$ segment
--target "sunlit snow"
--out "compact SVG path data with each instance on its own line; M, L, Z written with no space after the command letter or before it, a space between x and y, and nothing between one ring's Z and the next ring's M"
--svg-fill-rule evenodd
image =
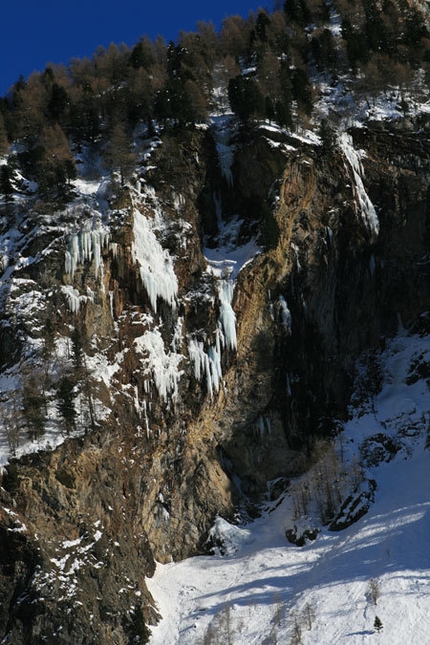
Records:
M247 525L233 526L221 517L217 519L211 532L214 543L224 546L213 555L191 558L180 563L158 564L155 577L146 581L164 619L153 630L149 645L191 645L208 642L231 642L237 645L255 645L298 642L316 645L348 642L355 645L377 641L388 645L410 643L421 645L428 643L428 607L430 600L430 568L428 558L428 536L430 529L430 503L426 484L430 467L430 452L424 448L430 416L430 393L424 378L412 382L407 376L416 357L430 357L430 338L401 334L390 342L380 361L386 383L364 409L354 411L342 434L342 447L346 460L354 460L364 439L382 432L398 442L400 449L392 461L368 468L366 475L376 480L375 502L365 516L344 531L332 532L319 525L320 532L316 540L300 547L288 543L284 531L295 522L292 493L287 492L280 505L267 503L260 518ZM374 621L377 614L384 627L378 636L374 631ZM377 590L375 606L371 592L374 585ZM292 641L299 632L301 640Z

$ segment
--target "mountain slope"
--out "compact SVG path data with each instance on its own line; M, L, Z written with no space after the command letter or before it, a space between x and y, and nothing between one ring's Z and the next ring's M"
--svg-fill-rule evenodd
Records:
M0 465L0 635L5 643L38 645L53 633L58 644L145 642L160 617L148 588L157 563L173 563L223 547L225 531L244 545L234 556L185 562L184 567L219 567L220 587L204 620L210 638L232 620L227 606L211 625L208 620L234 589L222 580L232 574L243 596L262 597L262 619L248 623L254 638L276 638L272 628L299 639L290 610L302 618L310 594L307 619L319 632L329 611L317 579L326 580L333 604L338 586L362 599L363 584L357 589L354 576L338 579L327 570L330 562L344 563L347 544L394 504L384 492L383 467L371 473L376 461L394 456L393 468L416 440L425 442L428 413L419 385L428 377L427 350L396 349L390 343L402 326L427 338L430 291L429 236L430 129L427 90L429 40L428 15L400 0L381 7L372 1L350 5L338 0L326 11L317 3L286 3L284 10L226 20L219 35L208 28L197 34L182 34L178 43L140 41L133 50L112 46L68 67L49 68L21 82L0 103L4 133L0 169ZM256 562L265 579L267 562L255 549L261 539L264 548L291 563L294 584L279 601L285 574L266 579L267 593L248 576ZM383 357L388 350L410 366L406 394L396 385L402 408L382 385L406 377ZM161 604L165 620L154 632L181 639L167 616L181 610ZM259 514L266 495L272 500L257 523L243 525ZM381 567L374 576L390 589L391 582ZM284 546L316 538L315 546ZM185 604L184 627L195 609ZM368 629L354 613L358 633ZM365 561L362 565L368 585L372 575ZM382 19L384 39L373 29ZM323 621L318 628L313 604ZM267 509L285 499L275 512Z
M380 393L370 400L367 411L352 409L352 418L345 425L342 435L345 462L353 463L353 454L368 447L369 438L390 437L396 445L397 454L383 453L379 455L382 463L366 468L364 475L377 481L374 502L365 516L341 532L331 532L321 526L316 517L301 518L320 530L317 538L301 547L289 544L284 533L294 522L294 502L288 490L281 501L267 505L260 518L248 525L234 526L220 520L216 523L216 536L225 554L188 559L181 563L158 565L155 576L147 582L164 618L154 630L150 643L215 643L219 642L248 643L366 643L375 638L374 621L377 615L384 625L378 639L382 643L426 643L428 636L429 569L427 544L430 527L430 506L426 486L430 456L426 446L430 410L430 394L425 379L410 383L411 367L419 356L424 361L430 350L429 339L403 334L391 342L380 358L385 379ZM375 449L366 453L377 462Z

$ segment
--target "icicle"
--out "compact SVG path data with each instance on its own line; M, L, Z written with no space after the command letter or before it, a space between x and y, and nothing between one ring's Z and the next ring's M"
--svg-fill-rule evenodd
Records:
M199 381L202 379L205 372L206 355L205 355L203 343L198 341L194 339L191 339L188 344L188 351L190 359L194 365L194 375L196 380Z
M65 286L65 285L60 288L67 298L68 306L71 312L75 314L79 312L81 302L87 302L88 296L80 295L78 290L69 285Z
M204 370L206 374L206 377L207 389L210 394L211 398L213 397L213 385L211 373L209 356L206 353L204 356Z
M150 429L147 410L147 404L145 399L143 402L144 420L145 418L146 435L149 440L150 434Z
M141 410L140 401L139 403L138 387L136 384L134 387L134 404L135 410L139 418L140 418Z
M108 244L110 236L108 231L100 229L101 230L83 230L70 236L68 247L65 254L65 272L73 279L77 266L86 262L90 262L94 259L95 265L95 273L97 278L101 264L102 249Z
M101 253L100 234L97 232L93 232L91 241L92 243L92 248L93 256L95 264L95 274L97 278L101 260Z
M361 162L358 154L353 145L352 137L344 131L339 138L340 145L349 164L352 169L359 208L363 219L367 227L372 234L376 236L379 234L379 220L375 208L365 190L363 182L363 171Z
M289 335L291 333L292 317L285 298L281 295L279 298L280 309L281 315L281 321L283 326Z
M218 291L221 305L220 310L220 320L224 334L226 345L229 349L237 350L236 320L236 316L232 307L231 304L233 298L234 284L231 280L220 280L218 287Z
M113 320L114 318L114 293L113 291L109 291L109 301L110 313Z
M134 213L134 242L132 246L132 250L135 261L139 264L141 278L147 292L153 310L157 313L157 298L161 298L173 307L176 305L176 298L178 287L177 279L174 271L173 262L169 252L162 247L153 230L150 221L137 210Z
M209 347L208 354L210 365L211 379L213 386L217 392L219 391L221 379L222 379L221 356L220 336L217 332L215 346Z
M144 355L143 362L145 366L145 374L152 378L159 394L160 398L166 400L170 397L173 401L177 399L178 393L178 386L180 378L183 372L178 368L183 358L183 356L175 352L166 353L163 339L158 329L152 331L148 331L141 337L134 340L135 344L140 352Z
M220 387L222 377L221 354L220 332L218 329L216 337L215 344L209 347L206 354L203 343L193 339L189 340L188 347L188 354L194 366L194 375L197 381L201 381L205 375L207 389L211 397L213 397L214 391L218 392Z
M257 426L259 431L260 437L263 437L265 433L265 426L264 419L261 414L258 419Z

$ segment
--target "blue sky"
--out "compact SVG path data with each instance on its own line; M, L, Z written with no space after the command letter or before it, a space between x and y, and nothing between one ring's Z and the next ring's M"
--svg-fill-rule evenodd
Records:
M42 71L49 62L67 64L72 57L91 56L99 45L107 46L112 42L134 45L144 33L153 39L160 33L168 41L177 39L179 31L194 31L198 20L213 21L218 29L224 17L235 14L246 17L251 9L255 11L260 6L272 10L272 0L267 3L255 0L217 0L213 2L190 0L150 0L10 0L2 5L2 32L0 40L0 95L4 95L22 73L25 78L35 70Z

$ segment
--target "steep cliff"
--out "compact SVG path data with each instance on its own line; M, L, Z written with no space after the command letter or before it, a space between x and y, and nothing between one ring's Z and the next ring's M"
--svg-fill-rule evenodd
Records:
M231 518L240 507L251 512L250 500L257 500L273 479L289 477L303 471L314 436L330 434L345 415L355 360L363 350L377 347L401 325L411 325L425 308L429 297L427 252L429 149L426 139L400 122L383 127L377 124L339 135L329 156L318 142L300 140L262 126L236 134L231 190L213 156L212 131L167 139L151 151L153 170L139 171L128 188L80 179L75 204L64 213L40 213L27 197L29 210L17 228L16 254L3 276L3 389L30 388L28 372L43 376L46 402L45 436L30 427L34 441L29 446L23 429L9 445L19 454L30 450L33 454L10 460L3 473L2 513L1 627L6 642L39 643L52 631L58 643L125 642L146 632L145 624L157 619L143 581L153 570L155 561L182 558L204 550L209 529L218 513ZM57 382L66 374L73 375L75 416L69 428L59 410ZM265 225L272 233L264 248L250 239ZM201 248L209 228L211 248ZM210 199L208 186L217 186ZM58 448L43 445L46 438Z
M250 50L245 55L224 27L225 56L208 55L203 34L196 41L203 52L180 46L140 52L144 60L108 53L97 65L75 65L69 113L47 100L54 71L15 89L14 100L16 138L1 161L0 246L0 453L2 469L0 495L0 633L3 644L145 643L158 615L144 581L154 573L155 564L210 551L210 529L218 516L242 521L259 513L259 504L266 492L275 499L291 478L307 470L316 440L335 436L347 417L356 362L365 352L369 360L401 326L425 328L430 291L429 232L430 129L425 76L429 58L427 32L422 24L417 49L408 32L418 12L395 2L403 31L396 38L396 74L391 89L375 87L376 71L352 47L365 32L378 72L387 65L369 25L372 3L355 16L338 1L322 12L310 2L322 25L308 27L304 40L299 17L274 13L268 23L261 12L243 27ZM40 133L33 100L36 90L45 102ZM211 116L204 111L198 83L210 97ZM367 64L368 84L357 72L357 64ZM128 131L117 116L125 111Z

